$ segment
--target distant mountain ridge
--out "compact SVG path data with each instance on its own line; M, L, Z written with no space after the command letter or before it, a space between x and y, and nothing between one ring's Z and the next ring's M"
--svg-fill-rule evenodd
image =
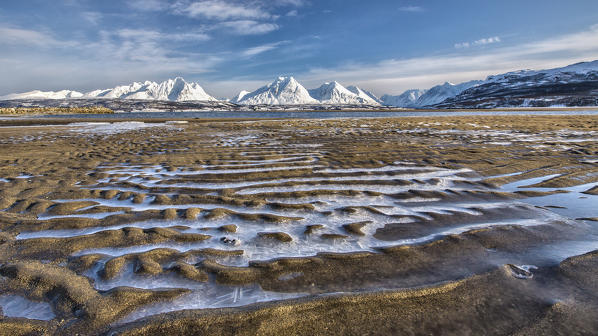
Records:
M97 98L118 99L153 100L176 101L217 101L217 99L207 94L201 86L197 83L188 83L181 76L159 83L148 81L142 83L136 82L129 85L119 86L109 89L102 89L84 93L68 90L44 92L39 90L18 94L11 94L0 98L1 100L24 99L93 99Z
M419 108L423 107L440 108L486 108L509 107L539 107L562 106L598 106L598 60L590 62L581 62L563 67L544 70L522 70L489 76L484 80L476 80L458 84L446 83L432 87L415 100L405 97L415 90L408 90L397 96L382 96L383 104L389 106Z
M388 95L384 95L379 99L383 105L391 106L410 107L414 107L417 101L427 90L414 89L410 89L397 96Z
M474 80L458 84L446 82L426 90L414 89L408 90L399 95L384 95L379 98L372 93L353 86L346 87L335 81L325 83L317 88L308 90L292 77L279 77L272 82L252 92L242 91L229 101L234 104L245 105L343 105L370 107L383 106L413 108L479 108L544 106L598 106L598 60L590 62L582 62L559 68L543 70L522 70L489 76L483 80ZM198 83L186 82L181 76L159 83L148 81L83 93L71 90L51 91L33 91L17 94L10 94L0 98L2 100L103 99L156 100L177 102L192 101L201 101L214 102L219 100L206 93Z
M508 107L534 107L567 106L598 106L598 61L578 63L564 67L537 71L531 70L525 70L490 76L484 81L461 92L453 97L447 99L434 106L445 108L485 108Z
M174 79L170 79L160 83L148 81L141 83L136 82L127 86L119 86L111 89L97 90L84 94L82 98L116 98L127 99L150 100L187 101L216 101L217 99L207 94L201 86L197 83L189 83L179 76Z

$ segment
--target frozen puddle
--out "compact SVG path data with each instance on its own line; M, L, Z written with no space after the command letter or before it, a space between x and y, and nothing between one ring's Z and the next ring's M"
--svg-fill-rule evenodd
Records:
M51 320L55 318L55 316L49 303L32 301L17 295L0 295L0 304L4 316L9 317L23 318L41 320Z
M551 210L563 216L573 219L598 217L598 195L583 194L583 192L598 185L598 182L591 183L568 187L551 188L527 187L528 186L537 184L551 179L560 176L558 173L551 175L527 179L503 185L502 188L510 192L521 191L531 191L550 192L559 190L566 191L566 193L559 193L543 196L526 198L524 202L543 207L552 207Z

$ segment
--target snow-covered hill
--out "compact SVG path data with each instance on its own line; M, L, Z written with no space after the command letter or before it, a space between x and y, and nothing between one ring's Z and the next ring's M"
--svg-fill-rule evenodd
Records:
M454 84L449 82L445 82L444 84L435 86L429 89L416 100L414 104L415 107L422 107L434 105L442 102L449 98L453 98L462 92L472 87L481 83L483 81L476 80L471 81L458 84Z
M531 70L516 71L487 77L485 81L463 91L457 95L439 103L435 106L449 108L483 108L506 107L535 107L562 106L596 106L598 102L598 61L578 63L564 67L537 71Z
M247 105L288 105L311 104L318 104L319 101L311 97L308 91L292 77L278 77L275 81L254 91L243 96L243 98L237 103Z
M83 94L79 92L75 91L67 90L55 91L57 92L49 91L46 92L38 90L28 92L11 94L4 96L0 97L0 100L6 100L29 99L60 99L79 98L83 96Z
M454 84L449 82L439 85L437 85L427 90L412 89L408 90L397 96L385 95L381 98L383 104L388 106L417 108L429 106L441 103L447 99L452 98L464 91L476 85L479 85L483 81L476 80L458 84Z

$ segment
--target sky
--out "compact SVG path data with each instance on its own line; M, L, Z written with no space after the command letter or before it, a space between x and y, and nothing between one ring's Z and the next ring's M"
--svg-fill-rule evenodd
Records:
M15 1L1 0L0 5L0 95L37 89L48 90L72 89L83 92L141 81L161 81L178 76L198 83L214 97L232 97L242 90L254 90L281 75L291 75L308 88L315 88L326 82L335 80L346 86L357 85L376 94L399 94L409 88L427 88L448 81L456 83L520 69L543 69L598 59L598 1L594 0L449 0L155 0L25 0Z

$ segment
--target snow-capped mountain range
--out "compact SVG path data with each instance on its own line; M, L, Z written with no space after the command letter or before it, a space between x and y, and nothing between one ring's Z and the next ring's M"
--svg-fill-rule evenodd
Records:
M336 81L332 82L328 82L315 89L308 90L292 77L279 77L275 81L252 92L247 93L243 91L231 101L238 104L247 105L292 105L315 104L344 105L362 105L379 106L380 104L376 97L357 87L353 86L346 88Z
M127 99L150 100L187 101L216 101L217 99L207 94L201 86L197 83L189 83L180 77L159 83L148 81L141 83L136 82L127 86L119 86L111 89L97 90L84 94L81 98L116 98Z
M457 108L471 108L525 106L598 106L598 60L591 62L583 62L560 68L536 71L532 70L524 70L489 76L484 80L475 80L458 84L446 82L426 90L413 89L406 91L399 95L384 95L380 98L369 92L354 86L345 87L335 81L325 83L317 88L308 90L292 77L279 77L272 82L252 92L242 91L229 102L241 105L339 105L386 106L415 108L428 107ZM149 81L84 93L68 90L53 92L34 91L0 97L0 100L57 99L113 99L152 100L178 102L189 101L202 101L213 102L218 100L205 92L199 84L186 82L183 78L179 77L159 83Z
M65 90L54 92L44 92L39 90L17 94L11 94L0 98L1 100L22 99L92 99L96 98L117 99L154 100L179 101L217 101L217 99L206 93L198 83L189 83L179 76L174 79L170 79L161 83L147 81L143 83L135 82L129 85L119 86L109 89L102 89L84 93L69 90Z

